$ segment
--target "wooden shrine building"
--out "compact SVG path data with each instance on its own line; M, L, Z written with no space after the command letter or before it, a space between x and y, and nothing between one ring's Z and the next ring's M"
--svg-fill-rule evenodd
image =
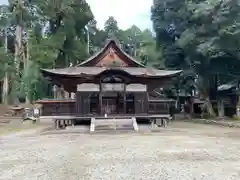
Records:
M117 45L115 41L110 40L102 50L77 66L60 69L43 69L42 72L44 76L55 85L62 88L69 93L75 93L75 98L69 99L42 100L37 103L43 104L42 114L48 116L64 115L89 118L96 116L96 117L113 116L125 116L146 117L159 114L168 113L169 107L167 103L163 104L163 100L157 98L151 99L151 93L157 88L166 86L171 80L172 77L179 75L181 71L158 70L153 68L147 68L126 53Z

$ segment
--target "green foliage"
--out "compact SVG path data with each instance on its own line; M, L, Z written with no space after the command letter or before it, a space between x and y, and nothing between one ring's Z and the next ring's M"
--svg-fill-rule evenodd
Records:
M11 76L10 97L23 97L27 96L32 100L46 96L45 89L42 88L46 86L46 82L41 78L40 68L67 67L71 64L76 64L87 57L87 40L85 30L85 26L88 25L93 29L94 23L90 21L93 19L93 15L89 6L86 2L79 0L60 0L62 1L48 0L44 1L38 0L9 0L9 5L1 6L0 11L0 24L1 32L6 33L4 30L8 29L8 52L6 52L2 46L0 50L1 60L5 68L1 68L0 75L1 79L7 71ZM22 37L23 49L20 50L22 58L18 58L16 63L20 64L20 77L16 76L16 65L13 60L14 60L15 46L14 42L16 25L21 26L24 32ZM0 39L2 45L4 45L4 39Z
M143 31L136 26L134 25L128 29L124 30L118 28L117 22L113 17L109 17L109 19L105 22L105 26L104 30L96 30L95 33L90 35L91 50L91 54L92 54L100 50L105 44L108 39L113 39L117 41L121 46L123 50L136 59L144 64L148 66L153 66L157 64L159 68L164 66L161 56L162 52L162 51L158 49L157 51L156 46L156 42L154 37L151 31L147 29Z
M0 79L3 79L4 75L6 71L10 73L14 73L15 72L14 63L14 58L13 54L9 53L6 53L4 48L2 46L0 49L0 58L1 56L0 61L1 66L0 73Z
M10 15L8 8L9 7L5 5L1 5L0 8L0 15L1 13L0 20L0 26L3 28L7 27L9 25Z
M48 39L46 43L47 43L57 51L58 51L57 58L55 62L57 67L65 67L72 63L72 64L76 64L77 61L82 61L87 55L86 48L87 50L87 41L86 37L85 28L93 19L93 15L89 6L86 2L78 0L65 0L59 1L51 0L43 1L37 0L33 0L33 2L38 8L38 12L44 19L48 19L46 23L49 24L48 29L48 33L43 37Z
M112 16L110 16L107 21L106 21L104 25L104 29L107 34L109 38L116 37L118 36L119 31L118 24L114 17Z
M157 46L163 48L163 56L165 60L165 65L169 68L179 69L180 68L192 74L190 77L195 77L194 82L192 79L187 83L189 87L194 87L199 91L201 96L206 99L210 96L212 90L216 92L216 83L220 83L226 80L227 76L233 78L239 77L239 50L240 46L239 41L239 25L240 21L239 10L240 2L236 0L221 1L217 0L199 0L195 1L189 0L155 0L152 9L152 18L157 38ZM189 74L185 72L183 79L189 79ZM186 86L178 85L183 87L186 90ZM218 82L215 81L216 77L218 78Z
M41 39L36 38L33 33L29 33L29 38L28 42L29 48L29 54L30 60L37 64L39 64L41 68L49 68L53 67L55 59L57 58L58 54L58 50L61 46L63 42L62 38L59 38L60 36L61 35L57 36L41 37ZM57 42L59 43L54 43Z

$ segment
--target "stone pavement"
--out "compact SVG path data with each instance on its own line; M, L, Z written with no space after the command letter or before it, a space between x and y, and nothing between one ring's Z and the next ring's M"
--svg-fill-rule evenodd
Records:
M149 180L240 180L240 144L239 137L240 133L238 129L221 127L187 122L173 122L166 130L156 133L152 133L96 134L57 134L43 135L33 134L30 136L9 136L6 141L0 141L0 180L86 180L141 180L139 179Z

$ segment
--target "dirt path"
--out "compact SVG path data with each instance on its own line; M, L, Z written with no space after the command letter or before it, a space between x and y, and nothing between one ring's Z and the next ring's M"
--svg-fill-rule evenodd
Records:
M191 180L195 179L218 180L236 180L240 179L240 150L239 129L223 128L213 126L179 122L174 122L169 128L159 133L102 134L66 134L44 135L37 135L32 133L23 136L17 134L0 139L0 180L48 180L52 179L61 180L96 180L100 179L109 180L117 180L123 179L130 180L135 179L154 180L158 179L165 180Z

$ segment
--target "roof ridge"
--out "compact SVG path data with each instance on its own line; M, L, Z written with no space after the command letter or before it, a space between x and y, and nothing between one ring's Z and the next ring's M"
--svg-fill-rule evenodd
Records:
M120 51L131 60L136 63L142 67L145 67L143 64L137 61L131 56L125 52L125 51L120 48L122 47L119 47L119 46L113 39L113 41L117 47L118 48L119 48Z
M75 67L78 67L87 63L101 54L104 50L105 49L106 49L109 44L108 42L107 45L106 43L104 47L99 50L101 51L99 51L93 55L91 56L86 60L76 65Z

